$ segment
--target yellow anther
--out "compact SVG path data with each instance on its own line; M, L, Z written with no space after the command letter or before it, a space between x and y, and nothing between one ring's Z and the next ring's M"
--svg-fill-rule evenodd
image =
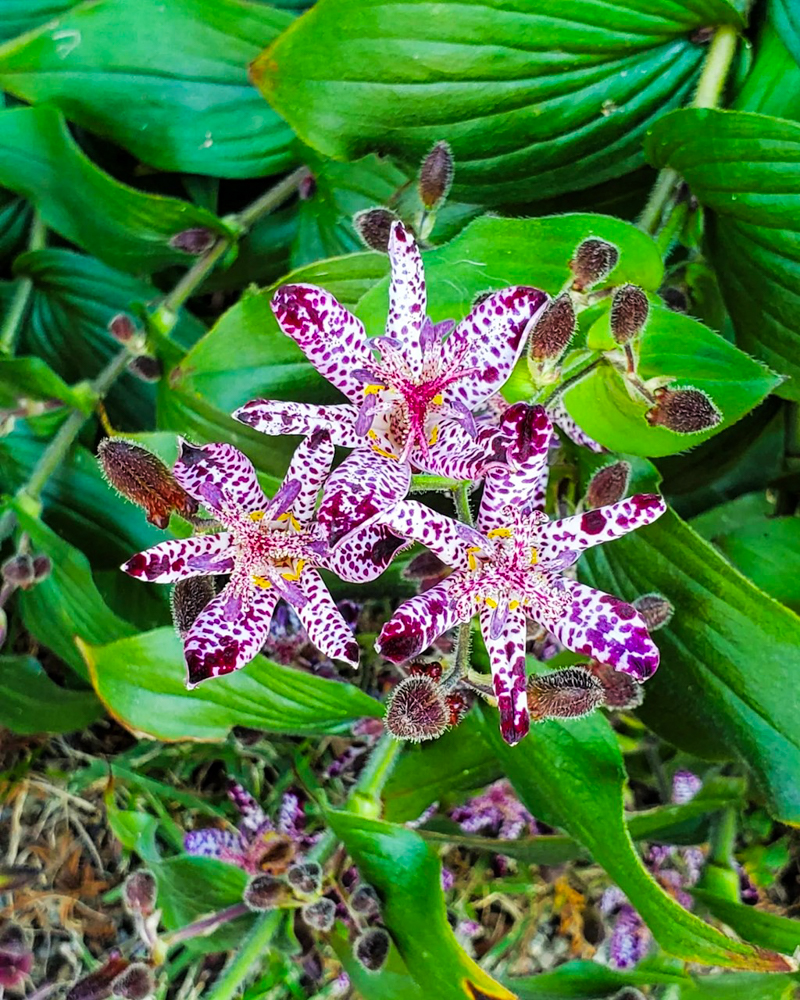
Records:
M515 610L520 606L520 602L517 600L512 600L509 604L509 610Z
M298 531L302 530L302 524L291 511L286 511L276 519L279 521L289 520L292 527Z
M486 597L485 602L487 606L493 609L497 608L498 604L496 600L492 598Z
M267 589L271 587L272 583L267 579L263 577L259 576L253 576L252 579L253 583L258 587L263 589Z
M482 595L478 594L477 596L476 594L475 600L476 604L480 605L483 601L483 599Z
M536 549L532 547L531 552L531 556L530 565L533 566L538 563L538 553Z
M512 537L512 529L504 527L499 528L492 529L487 532L487 537L491 538L498 537Z
M375 452L383 457L395 460L399 457L383 449L374 443L378 439L378 435L374 430L370 430L367 435L371 442L371 446L374 452Z
M431 401L434 405L441 406L443 403L443 396L440 392L433 397Z
M251 520L255 522L261 521L265 516L265 511L253 511L248 515Z
M288 581L298 581L306 563L306 560L300 559L296 561L293 571L282 573L281 576Z
M384 390L386 386L379 384L369 384L364 387L364 391L365 395L377 394Z
M467 548L468 563L470 570L475 570L477 567L477 561L474 555L475 552L481 551L480 546L475 546Z
M435 445L438 439L439 433L439 429L438 425L435 425L432 430L431 435L429 441L429 445L431 446Z

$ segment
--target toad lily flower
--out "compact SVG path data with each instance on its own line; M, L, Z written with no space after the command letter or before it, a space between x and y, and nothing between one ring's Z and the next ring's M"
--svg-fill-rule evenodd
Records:
M247 403L234 414L237 419L267 434L308 433L320 428L328 429L335 445L361 449L406 467L406 477L413 470L460 479L481 478L486 447L480 447L474 412L505 384L524 346L526 329L544 308L549 297L542 291L528 287L510 287L487 296L457 327L451 320L435 324L426 315L427 302L421 255L413 236L400 222L393 223L388 247L392 271L386 334L369 342L361 323L323 289L308 285L285 285L275 294L271 305L281 329L298 344L318 371L349 399L349 404L326 406L258 400Z
M267 636L273 612L281 597L295 609L311 640L325 655L358 666L359 647L314 567L326 565L327 545L325 530L314 519L315 500L333 461L334 450L328 433L320 431L305 439L296 450L284 482L271 501L263 494L250 461L229 443L217 443L196 447L180 439L180 454L172 473L187 493L204 505L227 531L167 541L131 558L121 569L139 579L168 584L196 575L231 574L228 585L205 606L186 634L184 642L189 688L211 677L227 674L246 665L259 651Z
M562 576L586 548L621 536L658 518L666 508L661 496L640 495L575 516L549 522L543 510L547 450L553 429L543 409L516 403L504 415L504 427L513 435L506 465L494 464L487 472L476 530L438 514L413 501L400 501L382 521L397 534L423 543L453 569L453 573L433 588L405 602L384 626L375 647L389 660L400 663L420 653L445 631L479 613L482 632L489 655L504 739L513 745L527 733L529 726L525 666L526 618L530 617L554 635L567 649L594 657L643 681L655 671L660 656L634 606Z

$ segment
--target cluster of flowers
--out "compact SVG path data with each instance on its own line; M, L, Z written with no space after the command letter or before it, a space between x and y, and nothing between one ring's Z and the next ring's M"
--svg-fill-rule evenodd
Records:
M310 639L327 656L357 667L360 648L318 573L323 568L352 583L376 580L402 548L421 542L452 571L440 582L402 604L381 630L375 648L395 664L414 659L446 631L478 614L491 665L493 690L505 739L513 744L526 734L530 722L525 673L526 621L530 617L566 647L644 682L658 666L658 651L637 608L564 575L586 549L653 522L666 509L661 496L639 495L552 522L544 512L548 452L554 429L543 407L505 403L499 395L537 324L548 316L548 295L532 287L509 287L484 296L460 324L429 320L421 256L415 240L399 221L391 226L388 247L392 273L386 335L368 340L363 325L325 290L309 285L284 285L275 295L271 305L281 329L299 345L315 368L349 400L341 405L316 405L258 399L245 404L233 416L265 434L303 435L282 485L271 499L263 494L251 462L227 442L196 446L182 439L173 473L177 497L162 489L164 508L150 511L154 520L176 508L200 529L193 537L166 541L130 559L122 569L136 578L165 584L229 573L231 578L219 595L210 586L182 628L189 687L244 667L264 645L277 604L282 599L295 610ZM476 524L450 518L407 496L415 473L484 485ZM352 449L344 462L331 472L335 446ZM197 518L200 504L211 517Z

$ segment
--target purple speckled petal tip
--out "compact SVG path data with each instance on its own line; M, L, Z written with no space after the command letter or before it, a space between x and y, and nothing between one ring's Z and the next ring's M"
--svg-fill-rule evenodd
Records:
M384 626L376 643L376 650L387 659L396 663L402 663L418 655L446 631L471 616L470 612L464 613L463 604L452 599L450 577L433 588L404 602Z
M419 249L413 235L398 221L392 225L388 249L391 265L391 277L386 335L398 341L403 346L405 357L414 372L421 370L422 358L421 334L426 316L426 293L422 261Z
M235 568L230 535L226 532L166 541L135 555L120 567L123 571L138 579L166 584L199 575L230 573Z
M234 418L260 432L268 435L295 434L309 435L319 431L328 431L334 445L344 447L356 447L363 443L355 429L359 409L351 404L331 405L320 405L259 399L253 399L232 413Z
M192 496L217 515L222 522L228 524L253 511L266 509L267 501L258 483L253 465L243 453L228 443L213 443L195 447L179 437L179 456L173 469L173 474L180 485Z
M346 623L322 580L316 570L306 569L301 574L299 585L308 601L303 607L296 608L297 613L312 643L327 657L343 661L356 668L359 662L359 647L354 635Z
M498 701L501 733L506 743L513 745L520 741L529 731L530 721L526 691L525 654L526 632L526 618L521 608L511 609L506 606L497 628L497 610L485 605L480 610L481 629L491 664L493 688Z

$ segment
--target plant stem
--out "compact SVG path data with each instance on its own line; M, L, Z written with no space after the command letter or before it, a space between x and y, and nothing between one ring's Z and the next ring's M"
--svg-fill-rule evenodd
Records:
M457 480L442 476L423 474L412 475L410 491L427 491L446 490L453 491L465 485L469 485L468 481Z
M21 278L12 298L7 314L0 329L0 353L12 354L19 328L27 312L29 302L33 289L33 281L29 278ZM41 249L45 246L46 228L38 213L34 213L29 235L28 246L29 251Z
M205 1000L230 1000L237 995L240 986L255 965L269 947L283 919L283 911L268 911L258 918L210 991L206 995Z
M677 171L669 167L665 167L660 171L638 223L639 227L651 235L655 235L658 229L667 204L674 196L680 181L680 176Z
M470 526L474 526L473 518L469 500L469 483L464 483L454 490L454 500L457 516L460 521Z
M245 903L238 903L211 914L162 937L162 942L167 948L171 948L178 944L196 937L208 936L224 924L239 918L252 912Z

